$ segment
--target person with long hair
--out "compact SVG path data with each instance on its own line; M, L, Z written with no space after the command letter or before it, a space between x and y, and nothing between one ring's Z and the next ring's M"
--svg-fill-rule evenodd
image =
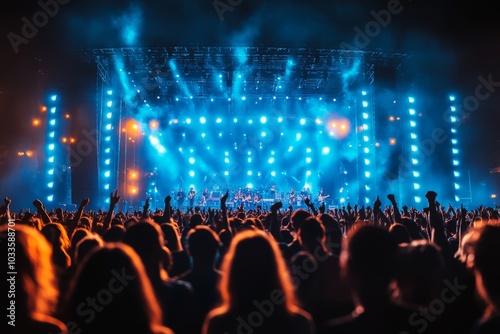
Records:
M298 307L288 269L277 244L268 233L258 230L245 230L236 234L224 259L221 269L223 273L219 288L221 294L222 304L210 312L205 319L202 332L204 334L248 332L257 333L298 333L303 334L314 333L314 325L310 314Z
M15 270L18 274L11 276L6 270L2 270L2 284L8 284L9 290L5 290L6 294L0 303L2 310L8 314L0 326L0 333L67 333L66 325L54 316L56 312L59 294L56 271L52 259L52 250L51 246L44 236L36 228L20 223L15 225L15 232L9 231L7 224L0 226L0 253L5 261L15 248ZM13 317L9 317L13 311Z
M162 326L162 312L143 264L136 252L129 246L122 243L108 243L91 251L80 265L68 292L64 309L66 313L64 318L74 331L83 334L89 333L96 334L100 333L113 334L130 333L167 334L173 333L169 328Z

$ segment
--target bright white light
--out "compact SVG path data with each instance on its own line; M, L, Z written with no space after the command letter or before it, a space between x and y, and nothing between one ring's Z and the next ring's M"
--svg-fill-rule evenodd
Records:
M366 97L367 93L366 91L362 91L361 93L364 97L365 95Z
M459 150L455 148L453 148L452 151L453 154L458 154L459 152Z
M191 118L187 118L186 120L186 124L191 124L192 121Z
M306 176L310 176L311 175L311 171L309 170L307 171L306 172Z
M54 161L54 156L50 156L52 157L49 157L48 161L51 163L55 162Z
M364 159L365 165L369 165L370 164L370 160L368 159Z
M54 195L53 197L53 195L49 195L48 197L47 195L47 200L50 202L54 201L53 200Z
M449 97L450 101L455 101L455 96L451 95Z
M267 133L264 131L262 131L261 134L262 137L266 137Z
M107 107L112 107L113 102L111 101L109 101L106 103Z
M456 190L460 189L460 188L459 184L455 183L454 182L454 186Z
M302 135L299 133L296 134L296 139L297 141L301 139Z
M456 177L460 177L460 173L458 171L454 171L454 176Z
M50 169L49 171L48 169L48 174L51 175L55 174L54 173L54 169Z
M413 171L413 176L415 177L419 177L420 175L421 174L417 171Z
M306 163L311 163L312 159L310 157L306 157L305 161L306 159Z
M371 174L369 171L365 171L365 177L368 178L372 175Z
M54 119L53 118L50 122L50 125L54 126L56 124L56 120Z
M219 116L216 120L216 123L221 123L222 121L222 120Z
M192 157L189 158L189 163L192 164L196 163L195 162L195 159Z
M55 136L55 132L50 132L49 135L49 137L54 138Z
M105 161L105 165L110 165L111 160L110 159L106 159Z
M365 147L364 149L364 153L367 154L370 152L369 148Z
M366 101L362 101L363 108L364 106L365 108L368 107L368 102Z
M293 146L289 146L288 151L288 152L292 152L293 150Z
M418 160L414 158L410 159L412 160L412 164L417 165L418 164Z
M415 133L411 133L410 135L411 139L417 139L417 135Z
M415 115L416 112L415 109L409 109L409 114L411 115Z
M110 177L111 174L110 171L106 171L104 174L105 177Z
M369 140L369 137L367 136L363 136L363 140L366 142L370 141Z
M409 103L414 103L414 101L415 101L413 97L409 97L408 99Z
M108 112L106 116L109 120L110 119L112 118L112 113L110 112Z
M235 117L233 120L234 123L237 123L238 121L237 117L236 119Z
M112 90L108 90L107 93L108 95L112 95L113 91Z
M410 121L410 125L411 127L415 127L416 126L416 122L414 121Z
M201 133L202 138L205 138L206 136L206 134L205 133Z
M421 202L421 198L417 196L415 196L414 199L416 203L420 203Z
M330 148L328 147L323 147L322 150L322 154L325 155L329 154L330 152Z
M267 117L263 116L261 118L260 116L260 121L263 125L264 124L267 122Z
M204 117L200 117L200 122L201 124L205 124L206 122L206 118Z
M52 95L51 98L52 101L56 101L57 97L57 95Z
M421 189L420 188L420 184L416 183L413 184L415 190Z
M300 123L301 125L305 125L306 123L306 119L302 118L301 120L300 118Z
M49 144L48 147L49 150L54 150L55 146L54 144Z
M228 170L227 172L226 170L224 173L225 176L228 176L229 174Z
M275 162L275 158L273 157L272 157L268 159L268 163L271 164L273 164Z
M417 152L418 151L418 147L415 145L411 145L411 151L413 152Z
M458 143L457 139L452 139L451 142L453 144L457 144Z
M248 176L251 176L253 174L251 170L250 169L247 173Z
M111 130L112 127L111 124L107 124L106 126L106 130L109 130L107 131Z
M244 96L243 95L241 99L244 101L246 100L246 97Z
M306 153L311 153L312 149L311 151L311 148L306 148Z
M53 188L54 183L52 182L50 182L46 185L50 188Z
M272 177L275 177L276 176L276 172L274 171L272 171L271 174Z
M368 119L369 115L368 117L368 113L362 113L363 120L364 119Z
M225 163L229 163L230 161L228 157L227 156L224 160Z
M451 116L450 119L451 122L456 122L457 120L457 118L453 116Z
M108 190L110 187L109 183L108 185L107 183L104 187L105 190Z
M278 117L278 120L277 118L278 123L280 123L284 120L283 119L282 117Z

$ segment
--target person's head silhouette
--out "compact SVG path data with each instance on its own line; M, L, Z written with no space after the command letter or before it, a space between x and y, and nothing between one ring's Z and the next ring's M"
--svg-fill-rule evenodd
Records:
M74 322L83 333L112 333L135 332L147 333L170 332L165 328L161 326L162 313L140 258L130 246L122 243L109 243L100 248L96 248L88 254L79 268L72 282L68 294L66 309L68 320Z

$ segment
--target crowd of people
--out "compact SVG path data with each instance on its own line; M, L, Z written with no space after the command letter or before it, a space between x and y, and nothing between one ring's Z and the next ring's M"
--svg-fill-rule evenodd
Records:
M11 200L6 197L0 211L0 250L5 262L2 281L9 283L0 307L5 313L0 329L1 333L174 333L179 334L326 333L458 333L469 334L500 333L500 208L480 206L472 211L440 205L435 192L428 190L426 208L398 207L395 195L387 195L388 206L379 198L369 207L350 206L328 210L322 202L318 207L306 198L305 207L297 208L282 202L273 203L269 210L227 207L228 192L222 195L218 209L196 207L187 212L175 207L175 198L165 197L163 208L151 209L147 198L141 211L125 212L115 210L120 198L118 191L110 194L108 210L95 212L88 209L90 199L83 199L75 213L61 209L47 210L40 200L33 201L34 210L11 211Z

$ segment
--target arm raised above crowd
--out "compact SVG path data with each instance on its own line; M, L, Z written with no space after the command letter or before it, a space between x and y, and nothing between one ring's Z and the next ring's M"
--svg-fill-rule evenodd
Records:
M118 190L116 190L115 193L111 193L110 196L109 210L108 211L103 223L103 231L107 231L109 228L114 214L114 210L116 205L119 201L120 200L120 196L118 194Z

